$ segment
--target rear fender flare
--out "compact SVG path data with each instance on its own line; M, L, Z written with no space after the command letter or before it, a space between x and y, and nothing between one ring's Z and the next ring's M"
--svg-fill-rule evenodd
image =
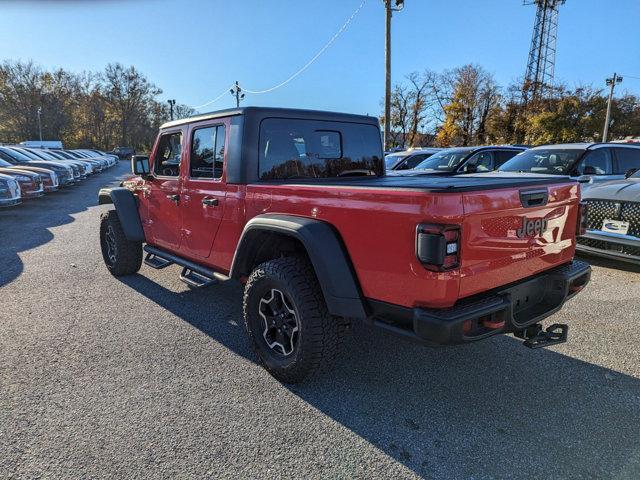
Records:
M292 237L300 242L306 251L314 269L322 290L329 312L334 316L363 319L367 317L365 306L358 281L345 248L338 234L330 224L319 220L288 215L264 214L253 218L246 224L237 247L231 269L230 276L237 279L248 276L253 266L254 254L261 245L256 245L254 234L260 231L272 232Z

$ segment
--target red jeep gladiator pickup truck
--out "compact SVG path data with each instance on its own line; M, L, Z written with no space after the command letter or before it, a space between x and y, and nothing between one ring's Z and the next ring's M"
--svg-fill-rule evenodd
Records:
M243 312L246 329L259 359L278 380L296 382L332 361L343 329L356 319L428 345L460 344L512 332L532 348L566 341L567 325L553 325L544 331L539 322L560 309L564 302L578 293L590 280L590 265L573 259L577 232L584 227L578 184L566 177L505 173L441 176L386 177L378 121L368 116L287 109L249 107L211 113L163 124L150 156L132 158L134 176L118 188L99 190L99 204L112 203L116 209L103 213L100 228L101 249L108 270L116 276L136 273L143 262L157 269L176 264L182 267L181 279L194 288L231 278L244 282Z

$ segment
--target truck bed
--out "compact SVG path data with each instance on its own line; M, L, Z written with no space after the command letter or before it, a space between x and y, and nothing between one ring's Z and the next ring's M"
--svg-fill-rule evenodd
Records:
M248 203L247 217L268 213L307 216L330 223L338 231L351 259L365 297L408 307L442 308L451 306L459 299L510 283L571 261L574 254L579 192L578 184L569 177L500 172L444 177L427 175L416 177L357 177L323 181L292 178L283 182L260 182L247 186ZM462 231L460 268L445 272L426 271L416 257L416 226L424 224L459 225ZM534 220L545 219L549 229L542 235L518 238L517 233L527 218ZM522 206L522 193L545 191L549 196L544 204L527 207ZM234 252L228 251L226 260L230 261Z
M395 189L412 189L427 193L448 193L478 191L507 188L515 188L571 182L576 182L568 176L505 172L490 172L474 174L463 174L448 176L427 175L411 176L353 177L345 177L330 179L294 179L269 183L293 185L294 184L320 186L354 188L353 187Z

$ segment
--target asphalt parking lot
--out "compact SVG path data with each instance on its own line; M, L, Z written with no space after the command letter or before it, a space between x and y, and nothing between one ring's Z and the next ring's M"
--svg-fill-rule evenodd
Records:
M241 326L241 287L231 283L191 291L178 279L178 266L157 271L143 265L139 275L119 280L109 275L103 266L98 241L99 213L108 207L97 205L96 189L127 173L127 162L80 185L0 213L0 478L190 477L233 478L301 477L356 478L640 478L640 269L610 262L595 261L591 285L549 321L569 323L569 343L533 352L509 336L461 347L431 349L415 345L360 326L346 339L337 369L309 383L289 388L277 382L258 366Z

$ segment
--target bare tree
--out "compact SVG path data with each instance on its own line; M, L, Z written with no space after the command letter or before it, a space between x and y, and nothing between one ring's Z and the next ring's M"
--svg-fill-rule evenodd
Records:
M472 145L486 141L487 135L487 123L490 114L500 106L500 90L492 75L479 66L475 65L466 65L443 74L452 79L451 97L443 104L444 121L438 133L438 142L443 145Z

